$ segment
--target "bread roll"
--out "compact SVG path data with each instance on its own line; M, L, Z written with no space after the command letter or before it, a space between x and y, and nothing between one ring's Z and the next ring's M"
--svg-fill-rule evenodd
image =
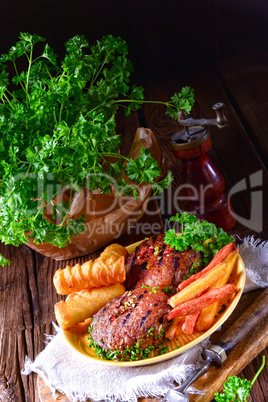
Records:
M126 248L118 244L112 244L106 248L100 256L94 261L88 261L81 265L77 264L73 267L68 266L64 269L57 270L53 278L53 282L58 294L66 295L85 289L90 289L124 282L126 274L125 269L126 258L128 255Z
M116 297L124 293L125 289L123 285L119 284L115 284L107 287L102 287L94 289L88 290L83 290L79 292L75 292L68 296L65 301L61 301L55 304L54 308L57 321L60 327L64 329L67 329L88 318L93 316L98 310L111 300Z

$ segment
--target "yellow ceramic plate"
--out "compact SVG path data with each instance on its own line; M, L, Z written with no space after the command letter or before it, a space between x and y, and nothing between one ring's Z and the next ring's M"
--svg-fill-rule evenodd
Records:
M129 367L153 364L161 362L165 360L170 359L184 352L190 348L196 345L208 337L220 327L224 323L234 310L242 294L245 281L245 268L240 255L233 270L232 279L238 290L226 309L215 321L212 327L208 330L204 332L195 332L191 335L187 335L182 332L176 340L169 341L165 344L168 346L168 352L162 355L154 356L152 351L151 357L145 360L131 361L114 361L102 359L96 356L94 350L88 347L88 324L83 325L79 325L71 329L62 331L65 340L70 347L79 353L89 358L90 361L110 366L125 367ZM129 254L142 242L136 242L127 247Z

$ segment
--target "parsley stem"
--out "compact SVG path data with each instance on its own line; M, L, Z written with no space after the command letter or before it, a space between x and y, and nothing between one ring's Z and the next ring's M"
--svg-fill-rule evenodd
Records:
M3 94L3 97L6 99L4 100L2 97L2 101L4 103L5 106L5 108L11 111L11 109L14 109L9 99L8 99L8 97L6 96L6 94ZM11 107L11 109L7 106L7 104ZM5 103L5 100L6 100L7 104Z
M28 104L30 99L28 91L29 87L29 80L31 68L32 63L33 49L33 41L31 44L31 49L29 58L27 55L27 57L29 61L28 69L27 74L26 84L25 88L27 104Z
M119 103L123 102L132 103L138 103L145 104L143 103L155 104L159 104L167 106L171 106L175 108L175 106L170 102L157 101L149 100L148 101L144 100L123 99L119 100L116 100L112 103Z
M101 72L104 66L107 62L109 57L112 52L112 50L110 51L109 52L104 59L104 60L98 71L95 71L91 80L89 91L91 88L94 84L97 78Z
M59 225L60 229L62 227L66 220L69 213L72 200L73 195L73 191L71 187L70 191L69 202L66 214L65 215L62 220L62 221Z
M34 217L33 220L36 220L41 211L48 205L46 203L43 199L41 204L41 202L40 202L39 206L37 208L37 212ZM42 200L38 200L40 201Z
M251 385L253 385L260 373L261 372L265 365L265 357L263 354L262 359L262 364L259 369L255 376L251 382Z
M43 58L43 54L38 56L33 60L32 59L32 64L35 63L38 59L42 59Z
M123 159L129 161L129 160L130 159L125 156L121 154L116 153L112 153L113 152L109 153L106 154L104 152L103 154L99 156L110 157L115 157Z
M17 63L13 62L13 67L14 65L15 72L17 76L18 78L19 76L16 64ZM20 85L24 91L25 93L25 87L22 82L23 81L20 81Z
M57 119L56 115L55 106L53 109L53 113L55 124L57 124Z
M62 119L62 113L64 106L64 104L62 103L60 108L59 115L59 123Z
M50 79L52 80L53 77L52 76L48 68L45 69ZM61 77L60 76L60 78L61 78Z
M13 99L17 102L20 103L14 95L7 89L6 90L6 91L12 98ZM13 110L14 108L11 102L10 101L10 100L5 93L3 94L5 98L8 103L12 108Z
M153 104L159 104L167 106L165 107L170 106L176 108L171 102L155 101L138 100L132 99L119 99L112 102L111 105L113 104L128 103L138 103L142 104L146 103ZM92 112L100 108L106 104L106 102L99 104L89 111ZM125 106L121 105L119 105L123 107Z

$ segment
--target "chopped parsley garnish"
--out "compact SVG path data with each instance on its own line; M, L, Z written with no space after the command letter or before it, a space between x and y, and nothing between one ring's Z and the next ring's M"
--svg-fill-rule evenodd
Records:
M219 315L225 311L227 307L225 304L222 304L220 310L218 312Z
M162 292L167 293L174 293L175 291L175 289L167 287L166 285L162 290Z
M150 286L146 285L142 285L141 288L147 288L151 290L153 294L157 293L157 290L160 289L159 285L156 289Z
M159 348L160 354L161 355L167 353L168 349L168 346L164 346L164 347Z
M148 331L146 337L152 336L154 331L154 327L151 327Z
M89 333L89 347L94 349L96 355L102 359L118 361L135 361L149 358L152 351L154 350L160 354L165 354L168 350L168 346L163 346L163 342L158 345L150 345L145 348L141 348L139 343L144 340L137 341L132 347L127 347L124 351L116 350L112 351L107 349L101 348L97 343L93 341L91 333L93 328L92 322L88 329ZM161 329L158 335L154 337L156 339L165 334L165 330ZM148 337L153 335L154 329L152 326L148 331L147 336Z

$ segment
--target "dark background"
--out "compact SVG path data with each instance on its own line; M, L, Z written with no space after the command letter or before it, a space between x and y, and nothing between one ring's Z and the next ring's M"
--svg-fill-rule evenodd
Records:
M146 85L175 76L189 69L195 69L206 63L212 64L225 58L242 53L251 49L261 48L266 45L268 38L268 0L168 0L164 1L142 0L77 0L70 3L66 1L50 0L2 0L0 14L0 54L7 52L17 40L20 32L28 32L44 36L60 57L65 53L64 44L71 37L77 34L84 34L91 44L104 35L111 34L120 36L127 41L129 49L129 56L135 67L134 79L140 84Z

